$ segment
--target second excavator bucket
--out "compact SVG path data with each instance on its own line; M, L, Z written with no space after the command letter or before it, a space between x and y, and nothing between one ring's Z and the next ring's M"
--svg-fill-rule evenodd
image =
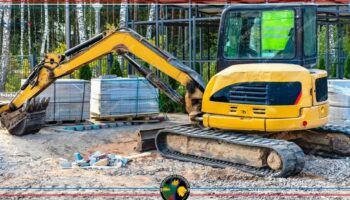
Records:
M33 134L37 132L42 128L45 123L46 113L46 109L49 103L49 98L36 99L34 98L27 102L20 108L14 111L10 112L5 112L0 115L1 126L7 129L9 133L13 135L20 136L29 134Z

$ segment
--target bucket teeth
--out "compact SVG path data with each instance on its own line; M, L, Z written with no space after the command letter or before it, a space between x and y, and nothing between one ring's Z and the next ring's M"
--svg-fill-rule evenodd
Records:
M40 109L42 110L46 109L45 102L46 102L46 98L42 98L41 100L40 98Z
M48 106L50 101L50 97L47 97L45 103L45 110Z
M33 101L35 100L31 99L28 101L27 100L28 107L27 112L29 112L29 113L33 111L34 110L33 105Z
M24 104L22 110L23 111L30 113L39 111L44 110L46 109L49 103L50 98L43 97L45 98L39 98L41 99L35 98L31 99Z
M44 110L46 109L49 103L50 99L50 97L46 97L48 98L42 98L41 101L41 109Z
M41 102L39 98L37 101L36 99L35 106L35 112L38 111L42 110L41 106Z
M27 100L27 103L26 101L22 107L22 112L28 112L29 107L29 103Z

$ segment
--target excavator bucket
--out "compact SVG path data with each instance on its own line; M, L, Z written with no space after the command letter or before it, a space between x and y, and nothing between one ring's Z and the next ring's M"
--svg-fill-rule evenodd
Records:
M13 135L20 136L29 134L33 134L37 132L42 128L45 123L46 109L49 103L49 98L36 99L34 98L25 103L21 108L15 111L11 112L5 112L0 115L1 126L7 129L9 133Z

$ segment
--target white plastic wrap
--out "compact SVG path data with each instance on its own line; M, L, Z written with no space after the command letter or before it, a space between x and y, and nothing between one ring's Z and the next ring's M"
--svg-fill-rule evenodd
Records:
M329 123L343 125L350 125L350 80L329 80L328 83L328 93L329 97L328 98L330 107L329 112Z
M350 107L350 80L329 80L328 83L329 104L332 106L346 107Z
M150 114L159 113L159 109L158 96L159 96L158 89L154 88L146 79L142 78L113 78L111 79L95 79L91 80L91 106L90 111L93 116L102 117L117 116L136 116L140 114Z
M80 120L84 120L89 119L90 105L90 82L85 80L69 79L58 79L51 85L38 95L39 98L46 97L50 97L50 102L47 109L46 116L46 121L63 121ZM21 80L22 85L25 80Z

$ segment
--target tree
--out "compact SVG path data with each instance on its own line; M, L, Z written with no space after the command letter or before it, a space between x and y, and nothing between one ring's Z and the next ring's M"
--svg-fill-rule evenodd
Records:
M148 17L148 21L154 21L154 17L156 8L156 4L155 3L151 3L150 6L149 14ZM153 38L152 37L152 25L148 25L147 28L146 38L149 39Z
M337 36L335 35L336 33L335 28L337 27L333 25L329 25L329 42L330 54L331 60L335 60L336 58L335 59L336 51L335 53L336 45L336 40Z
M27 8L28 11L27 16L28 21L27 24L28 29L27 30L28 34L27 32L28 36L28 54L31 54L32 52L32 43L31 39L32 41L31 36L31 28L32 22L31 24L30 9L29 0L26 2L28 3Z
M325 70L326 66L325 68L325 61L324 57L320 57L319 62L317 68L318 66L318 70L319 69Z
M89 80L92 78L92 72L89 66L86 66L79 69L79 77L80 79Z
M78 23L79 33L79 39L80 43L84 42L87 39L85 27L85 23L84 19L83 10L82 0L77 0L76 10L76 14Z
M12 3L11 2L7 2L3 4L5 9L3 12L3 26L2 49L1 70L0 90L0 91L4 91L5 87L6 80L7 76L7 68L9 61L10 38L11 22L11 7Z
M122 28L120 27L125 27L127 26L126 21L127 14L128 10L128 0L121 0L120 11L120 18L119 27Z
M2 24L3 12L4 6L2 5L0 5L0 21L1 19L0 24Z
M44 7L44 11L45 15L44 20L44 31L41 44L40 56L44 56L45 51L45 47L47 40L48 42L49 32L49 20L48 9L48 5L47 0L45 0ZM47 44L46 49L46 51L49 47Z
M24 0L21 0L20 9L20 53L21 65L23 62L23 58L24 54L23 50L24 36L24 30L25 26L24 21L24 4L25 4Z
M117 61L115 62L114 63L111 68L111 74L114 74L120 77L122 77L122 73L119 62Z
M333 78L337 76L336 72L337 74L337 67L336 63L333 63L331 67L330 77L334 77Z
M119 17L120 17L119 24L119 28L126 27L127 27L126 20L127 15L128 11L128 0L121 0L120 8L120 12ZM118 56L118 61L120 65L123 65L122 58Z
M0 27L2 27L2 19L4 11L3 9L3 5L1 3L0 5ZM0 47L1 49L2 41L2 32L0 29ZM0 62L1 60L1 50L0 52Z
M81 43L85 42L87 38L86 34L84 17L83 10L82 0L77 0L76 3L77 1L76 9L77 7L76 14L78 23L79 35L79 42ZM79 78L82 79L86 80L90 80L92 76L92 72L89 66L87 65L88 66L81 67L79 70Z
M3 5L0 5L0 28L2 26L3 14ZM1 43L2 39L1 34L0 36L0 49L1 47L2 41ZM1 30L0 32L1 33Z

